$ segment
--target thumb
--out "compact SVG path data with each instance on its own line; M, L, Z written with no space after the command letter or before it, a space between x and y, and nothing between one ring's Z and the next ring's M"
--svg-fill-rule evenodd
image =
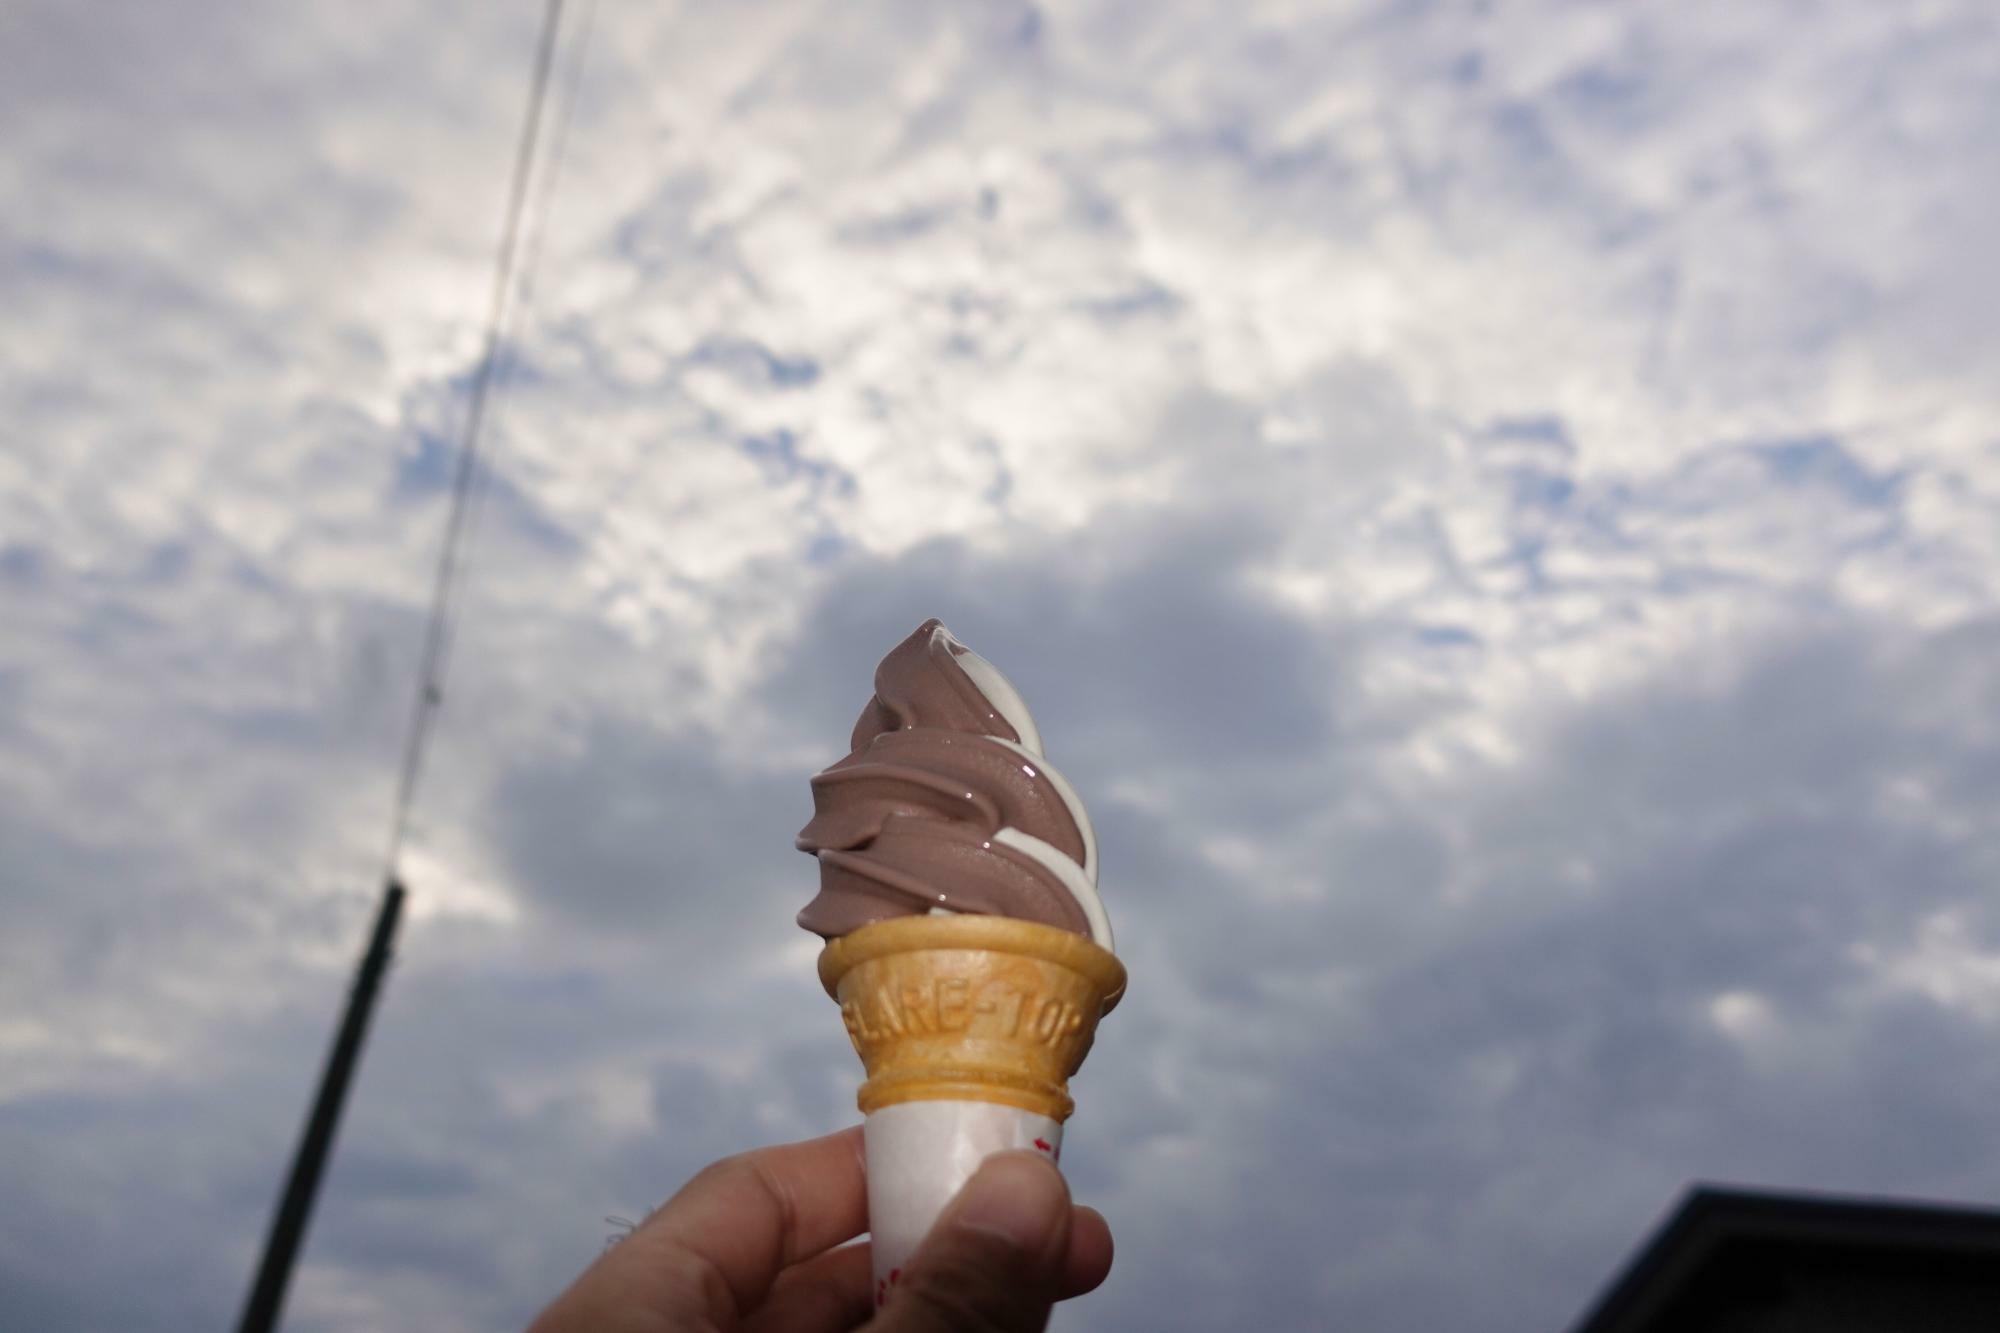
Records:
M1011 1151L988 1158L933 1227L880 1316L866 1327L870 1333L1041 1333L1056 1299L1068 1248L1072 1214L1067 1186L1056 1168L1035 1152Z

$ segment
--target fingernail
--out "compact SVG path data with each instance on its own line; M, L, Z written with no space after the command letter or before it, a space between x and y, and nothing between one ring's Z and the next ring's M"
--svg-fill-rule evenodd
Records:
M1066 1200L1066 1188L1055 1168L1035 1152L1008 1152L989 1157L964 1188L953 1220L957 1226L989 1234L1028 1254L1039 1254L1045 1247Z

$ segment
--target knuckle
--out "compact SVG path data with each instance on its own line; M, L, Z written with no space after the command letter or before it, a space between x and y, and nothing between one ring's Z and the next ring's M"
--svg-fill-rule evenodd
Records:
M624 1293L630 1310L646 1310L648 1306L659 1306L654 1312L678 1321L666 1325L677 1329L704 1330L716 1327L713 1311L735 1309L736 1300L721 1272L704 1256L678 1243L657 1246L645 1256L645 1272L632 1274L632 1290ZM661 1293L671 1293L664 1301L659 1300Z

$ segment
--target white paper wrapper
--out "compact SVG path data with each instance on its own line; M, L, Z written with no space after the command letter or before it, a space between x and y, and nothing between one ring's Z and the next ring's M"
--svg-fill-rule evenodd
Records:
M1057 1121L1030 1111L990 1103L952 1100L904 1102L884 1107L865 1116L864 1130L876 1306L883 1304L933 1223L987 1156L1004 1150L1031 1149L1059 1160L1062 1126Z

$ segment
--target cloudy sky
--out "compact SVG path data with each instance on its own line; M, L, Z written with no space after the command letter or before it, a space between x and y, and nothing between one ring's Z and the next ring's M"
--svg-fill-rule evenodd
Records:
M933 613L1012 674L1095 816L1131 989L1080 1078L1066 1164L1118 1234L1117 1270L1057 1327L1545 1331L1572 1318L1692 1178L2000 1203L2000 419L1999 216L2000 24L1988 2L1832 3L655 3L600 0L582 58L560 175L539 192L536 282L497 421L445 709L405 863L413 909L290 1303L295 1331L516 1328L606 1241L714 1155L847 1124L858 1070L793 918L815 876L789 845L887 647ZM0 1310L9 1328L180 1332L233 1319L376 897L394 774L540 6L25 0L0 15Z

